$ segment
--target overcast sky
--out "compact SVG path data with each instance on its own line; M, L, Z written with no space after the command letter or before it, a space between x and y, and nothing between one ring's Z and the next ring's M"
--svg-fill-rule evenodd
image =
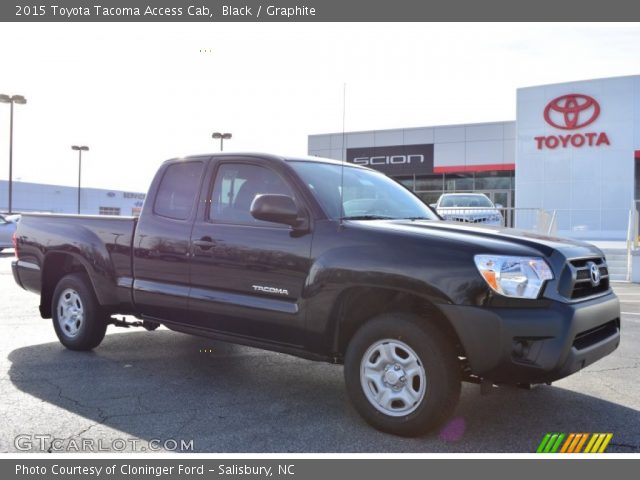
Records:
M29 104L15 107L14 179L70 185L77 183L77 157L70 144L88 144L92 150L83 157L83 186L145 191L159 163L171 157L217 151L219 145L210 138L215 130L233 132L233 139L225 143L225 150L306 154L307 134L342 131L342 84L347 82L346 127L347 131L507 120L515 119L515 92L517 87L601 77L640 74L640 25L415 24L224 24L31 24L2 24L0 30L0 93L25 95ZM0 103L0 178L8 178L9 107Z

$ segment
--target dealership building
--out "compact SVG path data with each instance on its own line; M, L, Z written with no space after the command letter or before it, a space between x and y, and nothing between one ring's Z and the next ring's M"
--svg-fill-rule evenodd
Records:
M76 214L78 210L78 188L67 186L14 181L12 187L12 211L20 213L32 212L47 213L67 213ZM82 214L91 215L139 215L145 198L145 193L82 187L80 197L80 210ZM0 212L7 212L8 206L8 181L0 179Z
M370 166L397 179L429 203L434 203L444 192L483 192L496 203L516 209L512 212L516 228L531 228L535 217L526 213L530 211L554 212L555 233L562 236L592 240L623 240L627 238L630 212L639 193L640 129L640 76L626 76L521 88L516 91L517 108L515 121L425 127L308 135L308 154Z

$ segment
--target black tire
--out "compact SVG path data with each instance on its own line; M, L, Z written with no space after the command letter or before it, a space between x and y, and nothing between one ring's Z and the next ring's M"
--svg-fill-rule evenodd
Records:
M52 300L52 318L55 331L61 343L70 350L84 351L91 350L99 345L105 336L108 323L108 315L103 312L95 296L90 280L86 274L76 273L64 276L58 283L55 289ZM82 313L81 318L77 317L75 322L70 322L74 325L67 324L63 326L60 319L70 315L64 311L66 307L60 305L60 299L64 294L68 304L71 299L74 308L80 306ZM73 327L78 327L76 332L71 331Z
M415 436L423 434L437 427L451 416L459 399L461 387L461 374L456 352L448 337L437 327L418 315L403 313L385 313L372 318L357 331L349 343L345 356L344 371L347 391L357 411L367 422L378 430L402 436ZM371 347L386 339L399 341L412 349L424 371L426 378L423 396L412 405L404 405L414 409L403 415L401 408L394 416L381 411L366 397L365 388L361 383L360 373L363 357ZM399 388L414 388L407 385ZM375 386L371 391L378 390Z

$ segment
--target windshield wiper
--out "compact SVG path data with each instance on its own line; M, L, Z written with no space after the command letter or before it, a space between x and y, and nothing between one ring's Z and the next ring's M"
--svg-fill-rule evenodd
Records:
M341 220L376 220L395 219L396 217L377 215L367 214L369 215L362 215L346 216L341 218Z

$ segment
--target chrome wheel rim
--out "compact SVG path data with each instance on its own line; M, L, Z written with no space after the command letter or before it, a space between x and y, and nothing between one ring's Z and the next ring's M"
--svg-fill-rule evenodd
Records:
M419 357L412 348L402 341L394 339L384 339L376 342L369 347L363 356L361 363L360 374L361 385L367 399L377 410L386 415L398 417L410 414L419 407L426 393L427 381L425 370Z
M57 319L61 330L66 336L71 337L77 336L84 322L84 309L81 298L77 291L69 288L63 291L59 298L57 308Z

